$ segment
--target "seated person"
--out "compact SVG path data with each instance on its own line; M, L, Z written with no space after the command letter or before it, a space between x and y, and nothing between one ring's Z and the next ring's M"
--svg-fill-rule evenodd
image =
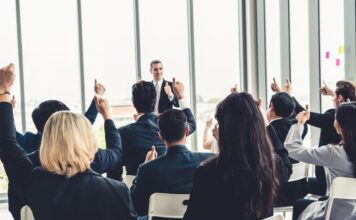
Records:
M159 130L159 135L167 148L166 154L156 159L155 158L156 153L154 148L148 153L146 163L139 166L138 172L131 188L131 196L135 209L138 213L138 215L147 215L150 195L157 192L166 193L190 193L193 183L194 172L201 162L214 155L209 153L193 153L185 146L187 137L189 133L189 129L187 125L187 116L183 111L175 109L170 110L167 110L159 116L158 122ZM183 100L180 98L180 104L183 104Z
M347 177L356 178L356 142L356 102L352 102L350 103L340 104L337 109L334 124L335 129L342 139L339 144L328 144L323 146L310 148L311 147L304 147L303 142L300 136L300 127L311 117L309 110L300 112L297 116L298 124L293 125L290 130L286 139L285 146L289 153L290 157L303 162L316 165L323 166L326 174L327 196L329 193L332 181L337 177ZM328 200L320 201L307 200L303 199L296 202L293 209L293 220L302 219L313 219L317 220L325 219L326 215ZM351 201L346 200L334 206L332 210L337 212L332 214L332 219L356 219L355 200Z
M205 162L196 170L195 174L193 187L190 197L189 204L183 219L192 220L202 219L207 220L226 220L237 219L241 220L256 219L262 219L273 215L273 202L277 192L278 182L275 167L275 161L263 118L253 97L249 93L242 92L231 94L218 104L216 112L216 118L218 122L219 134L219 154L215 157Z
M49 100L41 103L38 107L33 110L32 114L32 118L35 126L38 132L35 134L31 132L26 132L23 134L16 132L16 137L19 144L25 151L26 153L30 153L34 151L38 150L41 142L41 135L43 131L44 126L49 117L54 113L58 111L65 111L65 110L69 111L69 108L63 103L59 101L55 100ZM98 113L96 109L94 99L93 100L88 109L85 114L85 115L89 120L92 124L94 123ZM102 96L105 91L105 87L99 83L95 79L95 87L94 85L95 94Z
M136 219L136 214L133 208L127 187L123 183L103 177L90 169L90 164L93 159L98 147L94 131L88 120L82 115L66 111L61 111L52 115L44 127L40 149L40 158L42 167L35 167L29 159L26 153L18 144L16 140L16 133L12 108L9 93L15 78L13 64L0 70L0 90L5 92L0 92L0 120L2 124L0 128L0 157L9 180L31 209L36 220L64 220L76 220L81 219L94 220L101 219L105 220L130 219ZM114 133L117 142L120 138L118 133Z
M136 83L132 87L132 101L137 113L137 118L136 122L130 124L119 128L118 130L121 136L122 140L124 158L123 159L123 165L126 166L127 175L136 175L138 166L143 163L144 163L147 152L150 151L151 147L155 146L159 156L165 154L166 150L164 144L157 134L159 130L157 125L158 117L156 113L154 113L154 108L156 101L156 90L152 82L141 81ZM181 107L186 115L189 129L189 134L192 134L196 130L196 125L194 117L190 109L181 105ZM108 177L119 180L122 175L122 167L118 166L114 171L108 172ZM182 99L183 94L177 94L177 99ZM175 85L173 84L173 90Z

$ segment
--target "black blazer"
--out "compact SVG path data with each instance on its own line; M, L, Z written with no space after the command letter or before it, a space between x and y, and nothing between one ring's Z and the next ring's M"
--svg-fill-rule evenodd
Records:
M136 214L133 208L127 187L123 183L105 178L90 170L78 174L70 178L60 175L53 174L33 165L24 151L18 144L16 140L16 132L14 123L12 105L4 102L0 104L0 120L3 124L0 127L0 158L4 165L9 180L26 201L32 210L36 220L46 220L51 219L55 220L70 219L90 219L94 220L101 219L111 220L118 219L136 219Z
M147 153L151 148L153 144L155 146L158 154L158 156L165 154L166 148L164 144L159 137L158 132L159 131L158 124L158 117L154 112L143 114L136 122L122 127L118 129L122 139L123 151L123 163L126 167L127 175L136 175L138 166L144 162ZM192 134L196 129L196 124L195 119L190 109L188 108L183 110L187 117L187 121L189 129L189 134ZM108 172L108 177L118 180L122 175L122 167L120 166L115 169L115 170Z
M139 215L147 215L150 195L157 192L166 193L190 193L193 183L194 172L201 162L214 155L209 153L194 153L190 151L183 145L177 145L168 148L167 153L163 156L139 166L138 173L131 189L131 196L135 209Z
M161 113L168 109L172 109L174 107L172 106L179 107L179 104L177 96L174 92L172 82L164 80L164 78L161 86L160 97L158 109L158 112ZM164 85L165 87L166 82L168 82L168 83L171 88L174 95L174 98L171 102L169 99L167 95L164 90Z
M190 197L188 208L184 216L184 220L230 220L234 219L239 220L251 220L253 219L243 217L243 208L242 204L245 192L242 187L238 187L240 181L230 181L222 177L217 166L217 158L214 158L201 166L196 170L194 178L194 183ZM263 210L261 219L266 218L273 215L273 204L269 204L268 210ZM234 191L237 186L238 190ZM236 178L244 178L243 176Z

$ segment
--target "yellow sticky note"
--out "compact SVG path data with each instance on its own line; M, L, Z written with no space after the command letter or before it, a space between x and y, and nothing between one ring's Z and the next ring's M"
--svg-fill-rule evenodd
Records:
M339 55L340 54L344 53L345 49L345 47L343 46L339 46L338 51Z

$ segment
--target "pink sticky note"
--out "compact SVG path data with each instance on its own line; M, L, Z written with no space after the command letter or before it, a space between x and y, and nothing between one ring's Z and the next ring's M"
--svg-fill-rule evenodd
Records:
M336 66L340 66L340 59L336 59Z
M330 52L328 50L325 54L325 58L327 59L330 58Z

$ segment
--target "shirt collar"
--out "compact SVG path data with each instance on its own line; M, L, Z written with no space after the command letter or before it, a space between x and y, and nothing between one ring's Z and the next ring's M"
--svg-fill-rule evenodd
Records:
M187 152L189 151L187 147L184 145L177 145L169 147L167 149L167 154L174 154L178 153Z
M163 77L161 80L157 81L153 80L153 81L154 86L158 85L156 84L161 85L163 81Z

